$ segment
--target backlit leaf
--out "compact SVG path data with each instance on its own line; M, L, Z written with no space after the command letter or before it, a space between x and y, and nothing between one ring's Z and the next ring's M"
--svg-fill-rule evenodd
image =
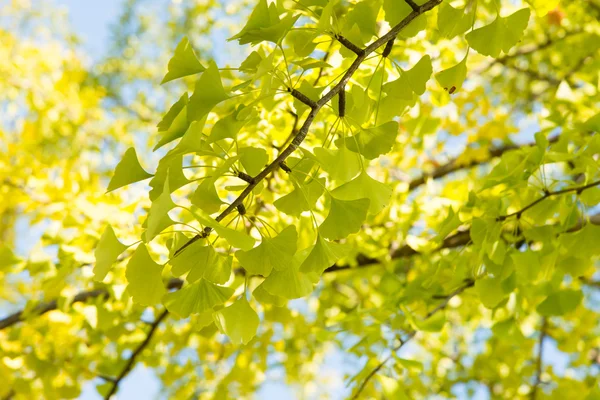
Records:
M268 276L273 269L278 270L282 270L288 268L292 262L292 258L296 252L298 236L294 226L289 226L280 232L276 237L272 238L264 237L260 245L253 249L248 251L241 250L235 253L241 265L249 274L254 275Z
M308 273L312 272L321 275L324 270L332 266L340 259L350 253L351 247L347 244L341 244L327 241L320 235L318 235L316 244L312 248L309 254L300 267L300 272L304 272Z
M213 313L213 318L218 328L222 333L227 335L232 343L237 344L248 344L256 334L260 320L257 314L245 298L241 298L229 306Z
M152 177L153 175L146 172L141 166L137 158L135 149L132 147L127 150L123 156L122 160L117 165L113 176L106 191L109 192L121 187Z
M370 200L365 198L354 200L343 200L332 197L331 202L330 209L327 217L320 226L319 230L323 237L333 240L342 239L353 233L357 233L365 220L370 206Z
M207 69L202 74L196 83L193 95L191 96L187 107L188 111L187 116L188 121L197 121L201 120L219 103L229 98L222 85L221 79L218 68L215 62L211 60Z
M112 265L117 260L118 256L126 250L127 246L121 243L117 238L112 227L107 225L98 243L94 252L96 262L94 268L94 279L101 282L106 276Z
M186 280L191 283L203 278L213 283L220 284L225 284L229 279L231 275L232 265L232 258L229 256L224 256L217 253L211 245L205 245L200 239L187 247L180 253L169 261L172 266L172 273L176 276L180 276L188 272Z
M167 293L163 298L163 303L170 312L182 318L186 318L193 314L200 314L213 309L214 307L222 304L230 298L233 294L234 290L230 288L216 285L204 279L200 280L192 284L185 286L181 289L171 293Z
M149 254L145 244L141 243L137 248L127 265L126 270L126 276L128 283L127 290L131 295L135 303L147 306L151 306L159 303L165 292L165 286L162 279L162 272L163 266L153 261Z
M388 203L392 194L392 189L388 186L372 178L363 170L358 176L351 181L344 184L334 189L332 193L337 199L344 200L355 200L363 198L368 198L370 201L369 213L376 214L380 212Z
M202 72L205 70L197 58L187 37L183 37L175 50L174 56L171 59L168 64L168 72L163 79L161 83L162 84L178 78Z
M527 26L530 15L530 8L524 8L514 13L507 17L498 17L490 24L474 30L466 35L466 39L471 47L481 54L497 58L502 52L507 53L512 47L516 45L523 35L523 33Z

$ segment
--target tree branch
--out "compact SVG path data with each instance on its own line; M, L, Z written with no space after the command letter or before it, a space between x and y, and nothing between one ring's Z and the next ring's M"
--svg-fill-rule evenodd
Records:
M248 174L241 171L237 171L236 174L237 177L244 181L248 183L253 183L254 179L254 178L249 175Z
M359 47L346 38L339 34L334 36L342 45L353 52L359 56L361 55L364 50Z
M546 191L543 196L528 204L518 211L505 215L497 217L497 221L503 221L515 215L518 220L524 212L533 207L539 203L551 197L563 194L575 192L575 193L580 194L585 190L596 186L600 185L600 180L583 186L569 188L556 191L552 192Z
M124 379L134 366L136 359L149 344L157 328L162 321L168 314L168 310L164 310L152 324L150 329L147 334L143 342L141 342L131 355L122 371L114 381L109 393L105 396L105 400L109 400L112 396L118 389L120 382Z
M352 397L353 400L358 398L368 383L385 365L394 355L398 351L409 341L416 335L417 331L413 330L408 333L406 338L397 346L393 348L390 354L371 371L364 380L356 392ZM424 320L426 320L434 315L441 310L445 309L452 298L464 292L465 290L474 286L475 280L467 279L464 284L445 297L443 301L435 308L426 314Z
M546 317L542 317L541 324L539 339L538 344L538 351L536 363L536 373L534 378L534 382L530 392L529 397L532 400L536 400L537 396L537 392L539 387L542 382L541 377L543 370L543 347L544 341L547 336L548 322Z
M424 184L428 178L437 179L462 169L468 169L491 161L491 159L501 157L506 152L512 150L516 150L534 146L537 144L535 143L530 143L522 145L516 145L512 143L499 147L493 148L489 150L490 158L482 161L474 160L467 164L463 165L459 164L457 158L453 159L437 168L432 172L421 176L410 181L408 190L411 191ZM560 136L555 136L547 140L551 143L549 144L557 142Z
M418 16L432 9L441 3L443 0L430 0L418 7L418 10L412 12L385 34L365 48L357 57L338 83L328 92L317 101L306 118L300 129L290 144L266 167L254 178L254 183L249 184L243 192L222 212L214 219L219 222L236 209L253 190L256 185L281 165L283 161L297 149L304 140L307 135L310 128L320 109L346 86L348 82L364 61L367 56L396 36L404 28ZM196 236L183 245L175 254L176 255L200 237ZM205 232L210 233L211 229L206 227Z
M288 88L288 90L291 94L294 97L303 103L311 108L316 108L317 106L315 102L305 95L297 90L292 88Z
M20 311L14 313L0 320L0 330L4 329L24 320L30 316L37 316L42 315L50 311L57 309L58 305L56 299L49 302L41 303L34 307L30 312ZM86 291L78 293L72 300L71 304L82 302L98 297L108 297L110 293L105 289L98 289L94 290Z
M58 308L58 303L56 299L49 302L41 303L33 308L31 312L26 313L22 310L14 313L0 320L0 330L4 329L23 321L30 316L39 316ZM70 304L81 302L86 302L87 300L99 297L109 298L110 296L109 292L105 289L97 289L78 293L73 299ZM170 290L182 288L183 283L182 279L172 278L167 283L166 288Z
M404 0L413 10L414 11L418 11L419 7L413 0Z

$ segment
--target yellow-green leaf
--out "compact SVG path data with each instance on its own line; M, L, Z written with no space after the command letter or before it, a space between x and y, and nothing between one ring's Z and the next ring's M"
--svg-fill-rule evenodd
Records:
M187 272L189 272L186 278L188 282L192 283L202 278L206 279L212 283L223 284L227 282L231 276L232 262L232 258L218 254L211 245L204 245L202 241L198 240L186 248L169 262L173 266L172 273L176 276L180 276Z
M163 79L161 83L162 84L178 78L199 73L204 71L205 67L201 65L195 54L193 49L187 37L183 37L176 49L174 55L168 63L168 72Z
M354 200L343 200L332 197L331 200L330 210L328 215L319 228L320 233L326 238L333 240L342 239L351 234L359 231L363 222L365 221L370 204L370 200L365 198Z
M296 252L297 246L297 234L295 226L291 225L281 231L276 237L272 238L264 237L260 245L248 251L241 250L236 252L235 256L239 260L242 267L251 275L257 275L268 276L273 269L278 270L282 270L288 268L292 262L292 258Z
M132 147L125 152L121 161L117 165L113 176L107 188L107 193L121 187L140 181L147 179L153 176L153 175L145 171L139 163L135 149Z
M199 314L211 310L216 306L222 304L230 298L233 294L234 290L230 288L219 286L209 282L205 278L174 292L166 294L163 298L163 303L170 312L182 318L186 318L193 314Z
M213 313L213 319L220 332L227 335L233 344L248 344L256 334L260 320L255 310L249 304L245 298L241 298L229 306Z
M147 306L151 306L159 303L165 292L165 287L162 278L162 272L163 266L156 263L150 256L145 244L140 244L137 248L127 265L126 270L126 276L128 283L127 290L131 295L135 303Z
M370 201L369 213L374 214L378 214L388 203L392 194L392 189L388 186L370 177L364 169L358 176L351 181L344 184L334 189L332 193L337 199L346 200L355 200L363 198L368 198Z
M201 78L196 82L193 95L189 99L187 116L189 121L197 121L201 120L219 103L229 98L222 85L221 79L218 68L215 62L211 61L207 69L203 72Z
M117 259L120 254L126 250L128 246L121 243L117 238L112 227L107 225L97 245L94 253L96 262L94 268L94 279L101 282L106 276L112 265Z
M524 8L506 17L498 17L490 24L469 32L466 36L467 41L472 48L481 54L497 58L502 52L506 53L519 42L528 24L530 13L529 8Z

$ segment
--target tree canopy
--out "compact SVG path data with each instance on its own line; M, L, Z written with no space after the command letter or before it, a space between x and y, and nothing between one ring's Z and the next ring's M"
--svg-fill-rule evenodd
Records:
M264 384L280 378L297 398L408 399L431 398L600 399L600 368L600 260L600 1L398 0L157 1L153 9L141 0L128 0L114 29L108 53L89 61L59 11L15 1L0 10L0 70L0 330L0 399L76 398L90 381L103 399L116 398L123 383L137 366L144 365L157 374L164 398L205 399L266 398L260 391Z

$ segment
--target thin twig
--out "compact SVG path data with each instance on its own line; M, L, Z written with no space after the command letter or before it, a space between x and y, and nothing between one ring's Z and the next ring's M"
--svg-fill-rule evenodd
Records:
M145 338L132 353L123 369L116 379L115 379L111 388L107 395L105 396L105 400L109 400L117 391L119 387L120 383L127 375L131 370L135 363L137 358L148 345L150 342L157 328L162 321L168 314L168 310L164 310L153 323Z
M421 176L410 181L408 190L411 191L424 184L428 178L437 179L462 169L471 168L491 161L491 159L500 157L508 151L521 149L534 146L537 144L535 143L529 143L519 146L511 143L500 147L492 148L489 152L490 158L482 161L474 160L467 164L460 164L457 159L453 159L446 163L436 168L433 172L424 174ZM555 136L547 140L550 144L557 142L560 136Z
M541 323L540 333L538 343L538 350L536 364L536 371L533 385L530 392L529 398L532 400L536 400L537 396L537 392L539 387L542 383L541 377L543 370L543 351L544 341L547 336L548 324L547 318L543 316Z
M568 188L552 192L548 191L545 192L544 196L543 196L528 204L518 211L505 215L497 217L497 221L503 221L515 215L518 218L526 211L531 208L543 201L551 197L563 194L575 192L575 193L580 194L587 189L600 185L600 180L583 186Z
M385 365L394 355L398 351L409 341L415 336L417 332L413 330L408 333L406 338L400 342L400 344L392 349L391 353L372 370L363 381L362 383L356 392L352 397L353 400L358 398L368 383ZM465 291L465 290L474 286L474 281L469 279L461 286L447 296L442 303L432 310L425 316L424 320L428 319L441 310L445 309L451 299Z
M58 301L56 299L49 302L41 303L33 308L27 315L23 309L10 315L0 320L0 331L25 320L28 316L39 316L57 309L58 305ZM80 302L84 302L90 299L101 297L108 298L109 294L107 290L103 289L95 289L97 290L84 291L77 294L73 297L71 304ZM172 278L167 283L166 288L169 290L178 289L182 287L183 281L177 278Z

